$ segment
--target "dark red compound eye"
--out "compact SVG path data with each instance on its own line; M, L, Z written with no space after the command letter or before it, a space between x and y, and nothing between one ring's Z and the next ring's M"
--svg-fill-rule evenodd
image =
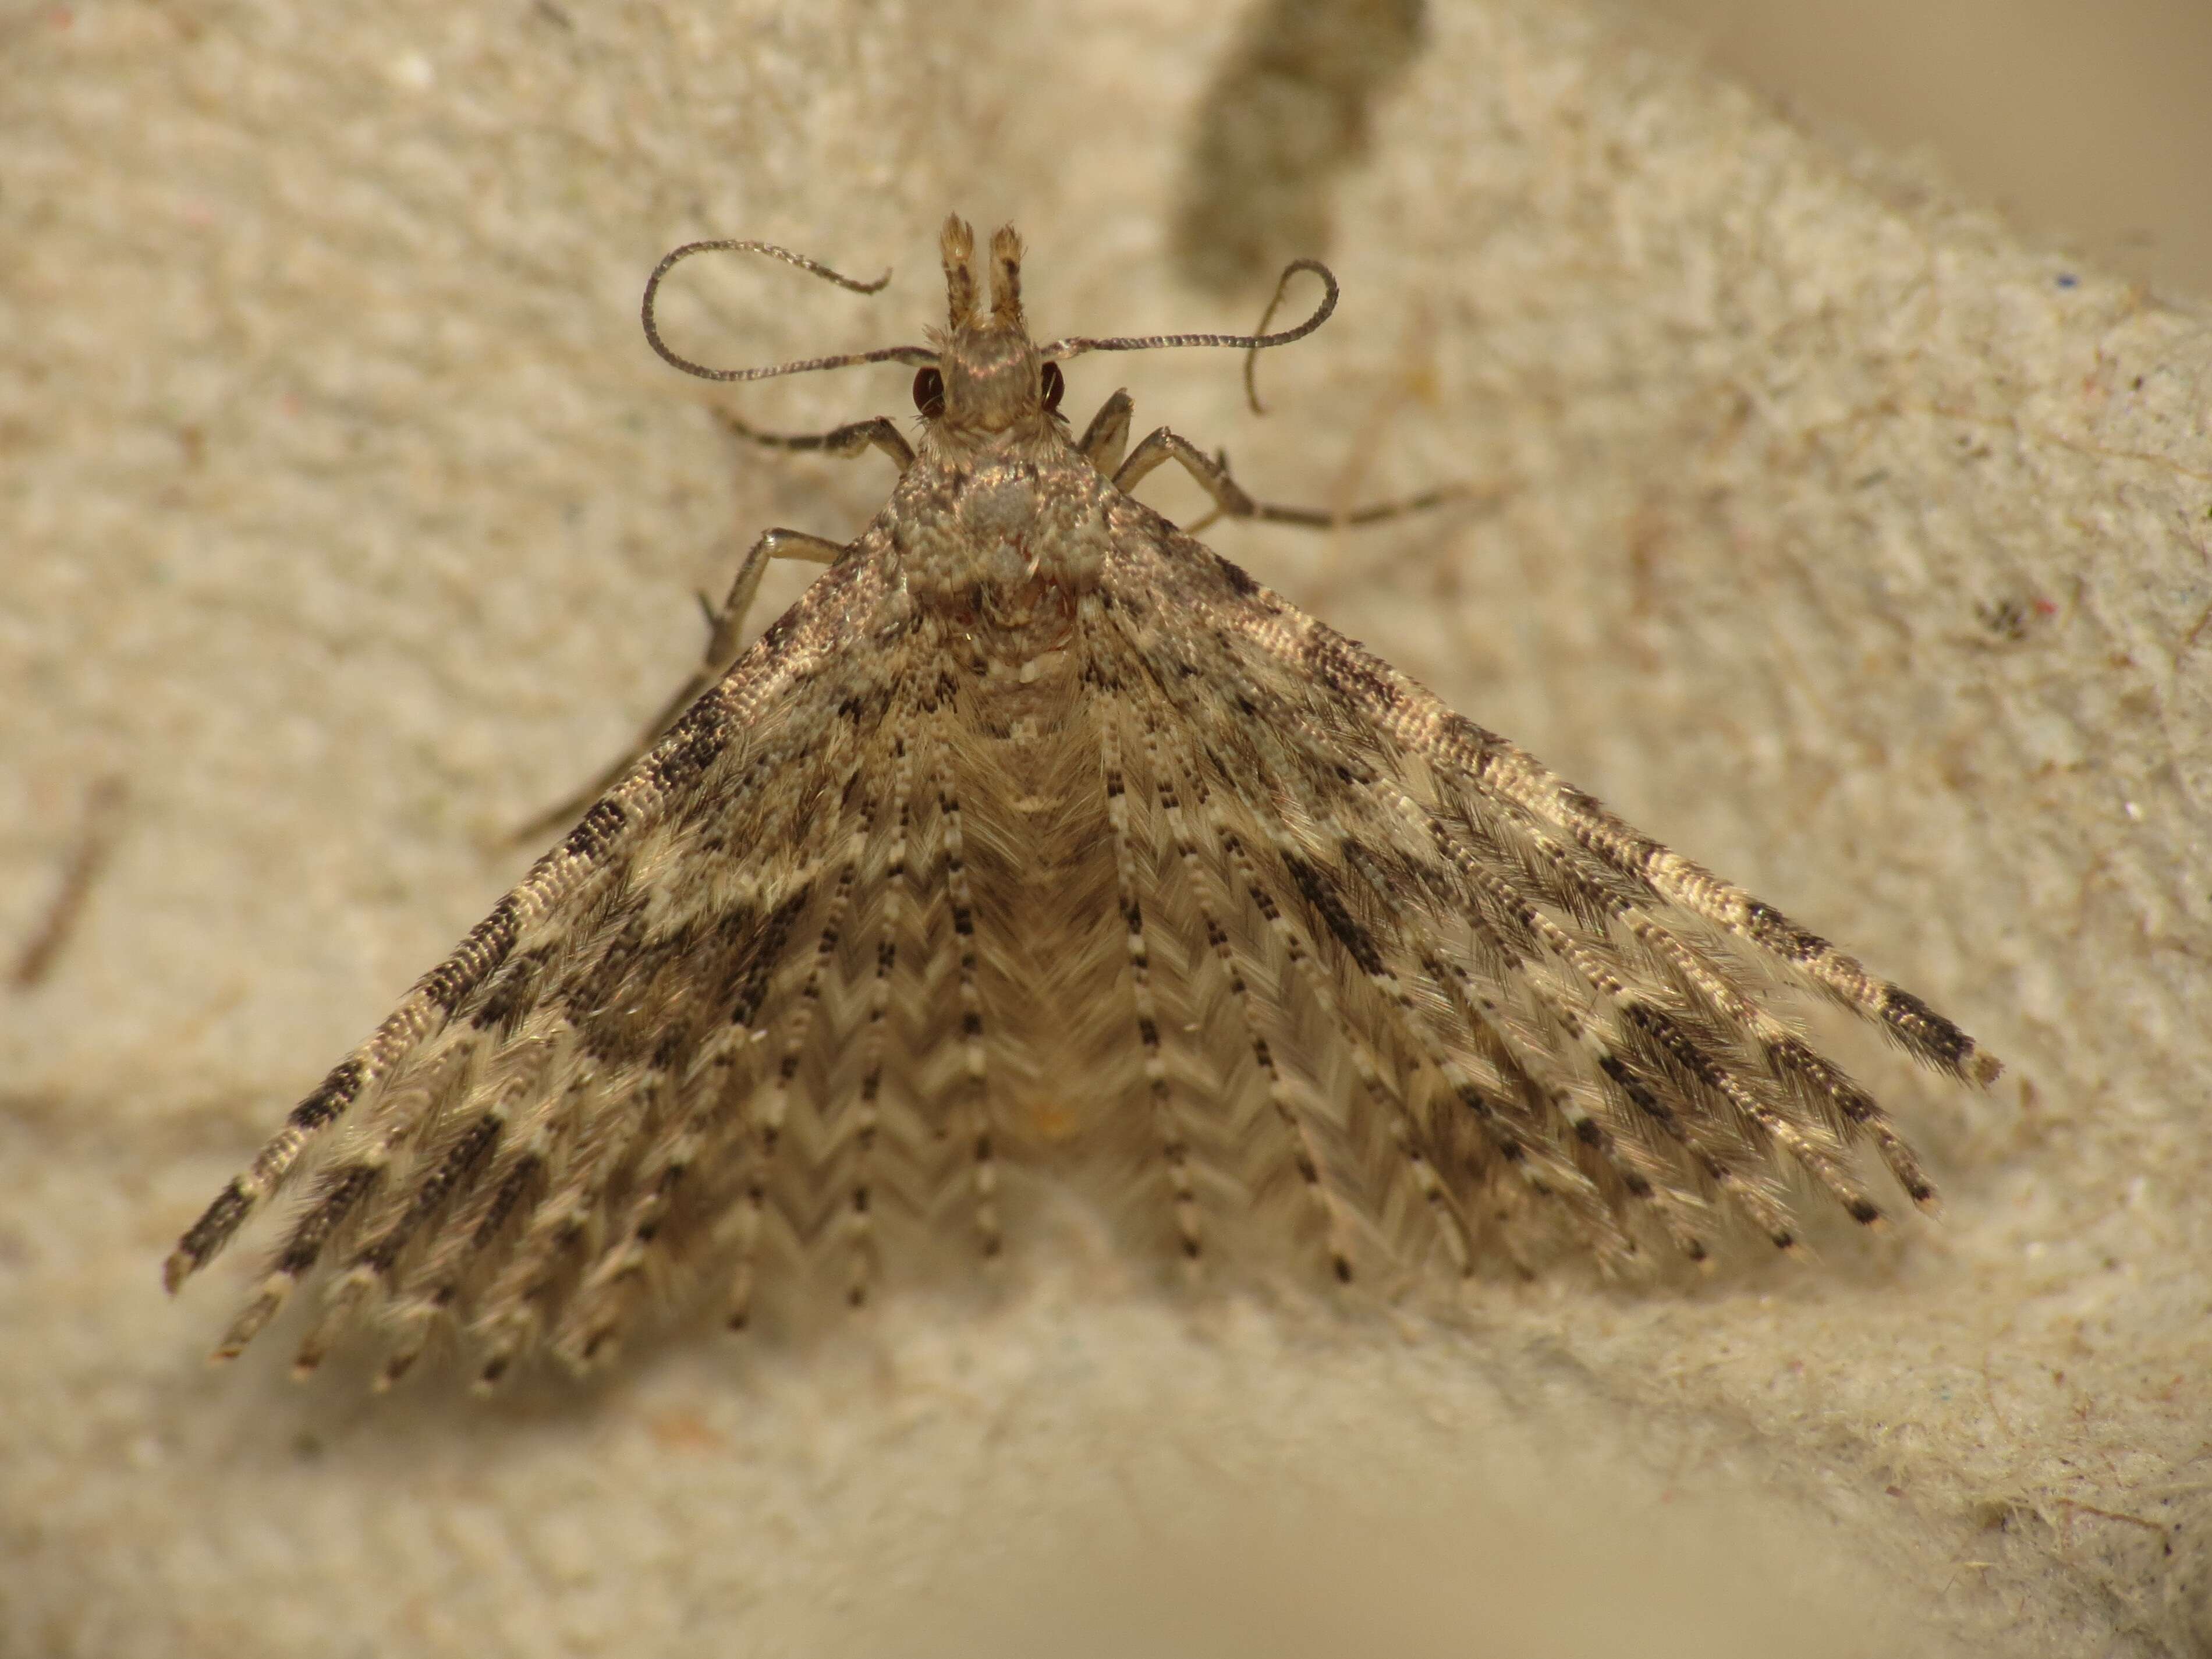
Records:
M1056 362L1048 362L1043 366L1041 381L1043 409L1048 412L1054 411L1058 409L1065 390L1064 377Z
M926 417L933 419L942 415L945 407L944 382L939 370L933 367L924 367L917 372L913 385L913 398L918 410Z

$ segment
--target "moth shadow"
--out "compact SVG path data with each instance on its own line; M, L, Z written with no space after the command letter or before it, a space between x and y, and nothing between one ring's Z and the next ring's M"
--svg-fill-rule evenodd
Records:
M1323 252L1330 239L1330 191L1336 177L1362 164L1369 150L1375 108L1402 77L1425 44L1426 8L1421 0L1263 0L1249 9L1232 46L1195 104L1199 114L1186 151L1171 228L1172 251L1185 276L1214 292L1231 293L1265 282L1288 259Z

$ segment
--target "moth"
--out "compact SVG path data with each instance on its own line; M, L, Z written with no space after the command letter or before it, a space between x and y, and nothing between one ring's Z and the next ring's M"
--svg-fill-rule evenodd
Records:
M1286 344L1326 320L1339 289L1315 261L1327 295L1304 324L1277 333L1031 340L1012 228L991 239L985 300L969 226L951 217L940 235L949 317L927 343L746 370L711 370L670 350L655 324L654 295L678 260L717 248L765 254L863 293L876 289L770 244L700 242L668 255L645 291L647 339L677 368L729 381L890 361L915 368L915 439L886 417L762 442L896 463L890 501L849 544L772 528L750 549L666 727L491 911L312 1092L182 1237L165 1268L173 1291L295 1177L308 1176L268 1267L216 1352L235 1355L306 1282L320 1288L297 1359L304 1371L349 1335L378 1344L388 1382L443 1334L458 1334L487 1385L541 1349L577 1366L603 1360L645 1310L716 1294L738 1327L769 1296L823 1291L859 1306L888 1281L996 1258L1059 1194L1165 1264L1309 1262L1323 1279L1471 1271L1547 1239L1616 1264L1651 1243L1697 1261L1731 1226L1793 1247L1792 1184L1820 1190L1863 1223L1881 1216L1852 1158L1864 1142L1912 1203L1933 1203L1930 1182L1875 1099L1805 1036L1787 1000L1807 992L1843 1006L1936 1071L1986 1085L1999 1063L1950 1020L1765 902L1668 849L1188 535L1130 492L1159 465L1180 465L1226 514L1314 525L1331 515L1255 501L1217 461L1164 426L1129 448L1132 400L1117 390L1079 437L1061 412L1064 362L1090 351ZM784 615L740 653L741 623L769 559L827 567Z

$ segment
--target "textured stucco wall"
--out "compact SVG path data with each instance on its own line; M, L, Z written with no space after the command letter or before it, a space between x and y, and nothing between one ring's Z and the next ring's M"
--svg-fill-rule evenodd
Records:
M1194 25L1164 0L999 8L819 0L805 7L94 5L21 11L0 41L0 938L30 936L97 780L128 777L112 854L50 976L0 998L0 1636L7 1652L838 1653L1072 1647L1337 1651L1381 1630L1402 1651L1772 1650L2186 1653L2212 1644L2209 1078L2212 1079L2212 349L2203 319L2021 246L1897 170L1827 152L1657 48L1536 0L1443 6L1407 40L1402 4L1279 4ZM490 901L523 860L483 847L623 744L696 649L693 601L765 523L848 534L882 495L880 468L740 455L635 337L636 288L664 247L699 233L769 236L898 280L866 302L764 269L722 289L723 357L757 361L911 337L937 307L930 232L947 207L1024 228L1030 314L1054 332L1242 325L1241 260L1276 251L1253 201L1331 240L1347 301L1328 331L1265 364L1270 418L1240 412L1234 359L1194 355L1077 366L1068 401L1086 409L1117 384L1278 495L1379 494L1455 477L1498 485L1500 506L1335 541L1218 528L1216 544L1628 813L1924 992L2013 1063L1993 1097L1972 1100L1854 1049L1936 1164L1948 1213L1872 1243L1832 1231L1811 1268L1745 1261L1691 1289L1487 1288L1455 1322L1279 1304L1163 1304L1110 1258L1034 1262L994 1304L910 1298L803 1352L678 1334L589 1391L549 1382L482 1407L439 1374L375 1400L343 1373L294 1390L274 1349L222 1374L200 1366L251 1252L169 1304L157 1288L161 1249L279 1111ZM895 370L763 388L743 407L787 428L906 405ZM1255 171L1243 190L1192 179L1194 156Z

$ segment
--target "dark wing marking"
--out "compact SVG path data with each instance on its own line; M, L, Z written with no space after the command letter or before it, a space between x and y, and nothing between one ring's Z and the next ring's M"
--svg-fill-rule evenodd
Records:
M541 1346L578 1365L603 1359L645 1306L721 1275L732 1323L749 1322L765 1289L823 1278L858 1304L891 1263L995 1257L1043 1172L1191 1272L1298 1245L1340 1281L1441 1256L1466 1273L1491 1238L1517 1254L1529 1219L1550 1218L1608 1257L1633 1252L1641 1219L1692 1258L1705 1255L1717 1200L1791 1245L1784 1172L1800 1170L1862 1221L1880 1215L1850 1167L1850 1143L1869 1139L1916 1202L1933 1190L1873 1099L1766 1006L1771 970L1838 999L1939 1066L1986 1079L1996 1063L1927 1006L1646 837L1123 496L1103 585L1077 599L1067 641L1015 667L989 662L963 623L887 594L881 558L838 563L318 1089L183 1238L167 1266L172 1286L214 1255L289 1176L311 1170L308 1194L220 1352L236 1352L311 1274L325 1283L301 1366L363 1324L381 1330L391 1381L445 1331L471 1334L487 1382Z
M1452 714L1423 690L1127 501L1107 577L1117 623L1190 752L1210 758L1236 848L1291 932L1313 943L1353 992L1337 1026L1398 1063L1374 1068L1411 1101L1455 1098L1494 1156L1486 1170L1595 1222L1598 1212L1647 1212L1685 1252L1702 1255L1710 1193L1723 1196L1783 1248L1795 1242L1779 1173L1799 1168L1862 1222L1881 1215L1849 1168L1848 1143L1869 1139L1916 1203L1934 1196L1917 1162L1871 1097L1766 1006L1761 985L1778 975L1832 996L1935 1066L1979 1081L1995 1075L1996 1062L1949 1022L1764 905L1634 831L1516 750ZM1435 1112L1413 1104L1405 1144L1425 1163L1440 1155Z
M501 1285L518 1302L545 1295L534 1264L553 1238L574 1234L623 1189L636 1226L650 1225L647 1200L626 1194L641 1155L673 1189L684 1181L684 1133L732 1024L765 1018L793 994L782 974L792 952L818 945L806 928L831 901L854 804L902 653L881 630L881 568L855 559L827 573L586 817L292 1113L284 1126L180 1240L165 1270L173 1288L221 1250L256 1209L318 1152L310 1193L260 1287L222 1345L235 1352L317 1265L343 1261L332 1283L333 1305L350 1309L399 1294L444 1307L479 1289L495 1258L510 1269ZM855 685L854 665L872 661L880 678Z

